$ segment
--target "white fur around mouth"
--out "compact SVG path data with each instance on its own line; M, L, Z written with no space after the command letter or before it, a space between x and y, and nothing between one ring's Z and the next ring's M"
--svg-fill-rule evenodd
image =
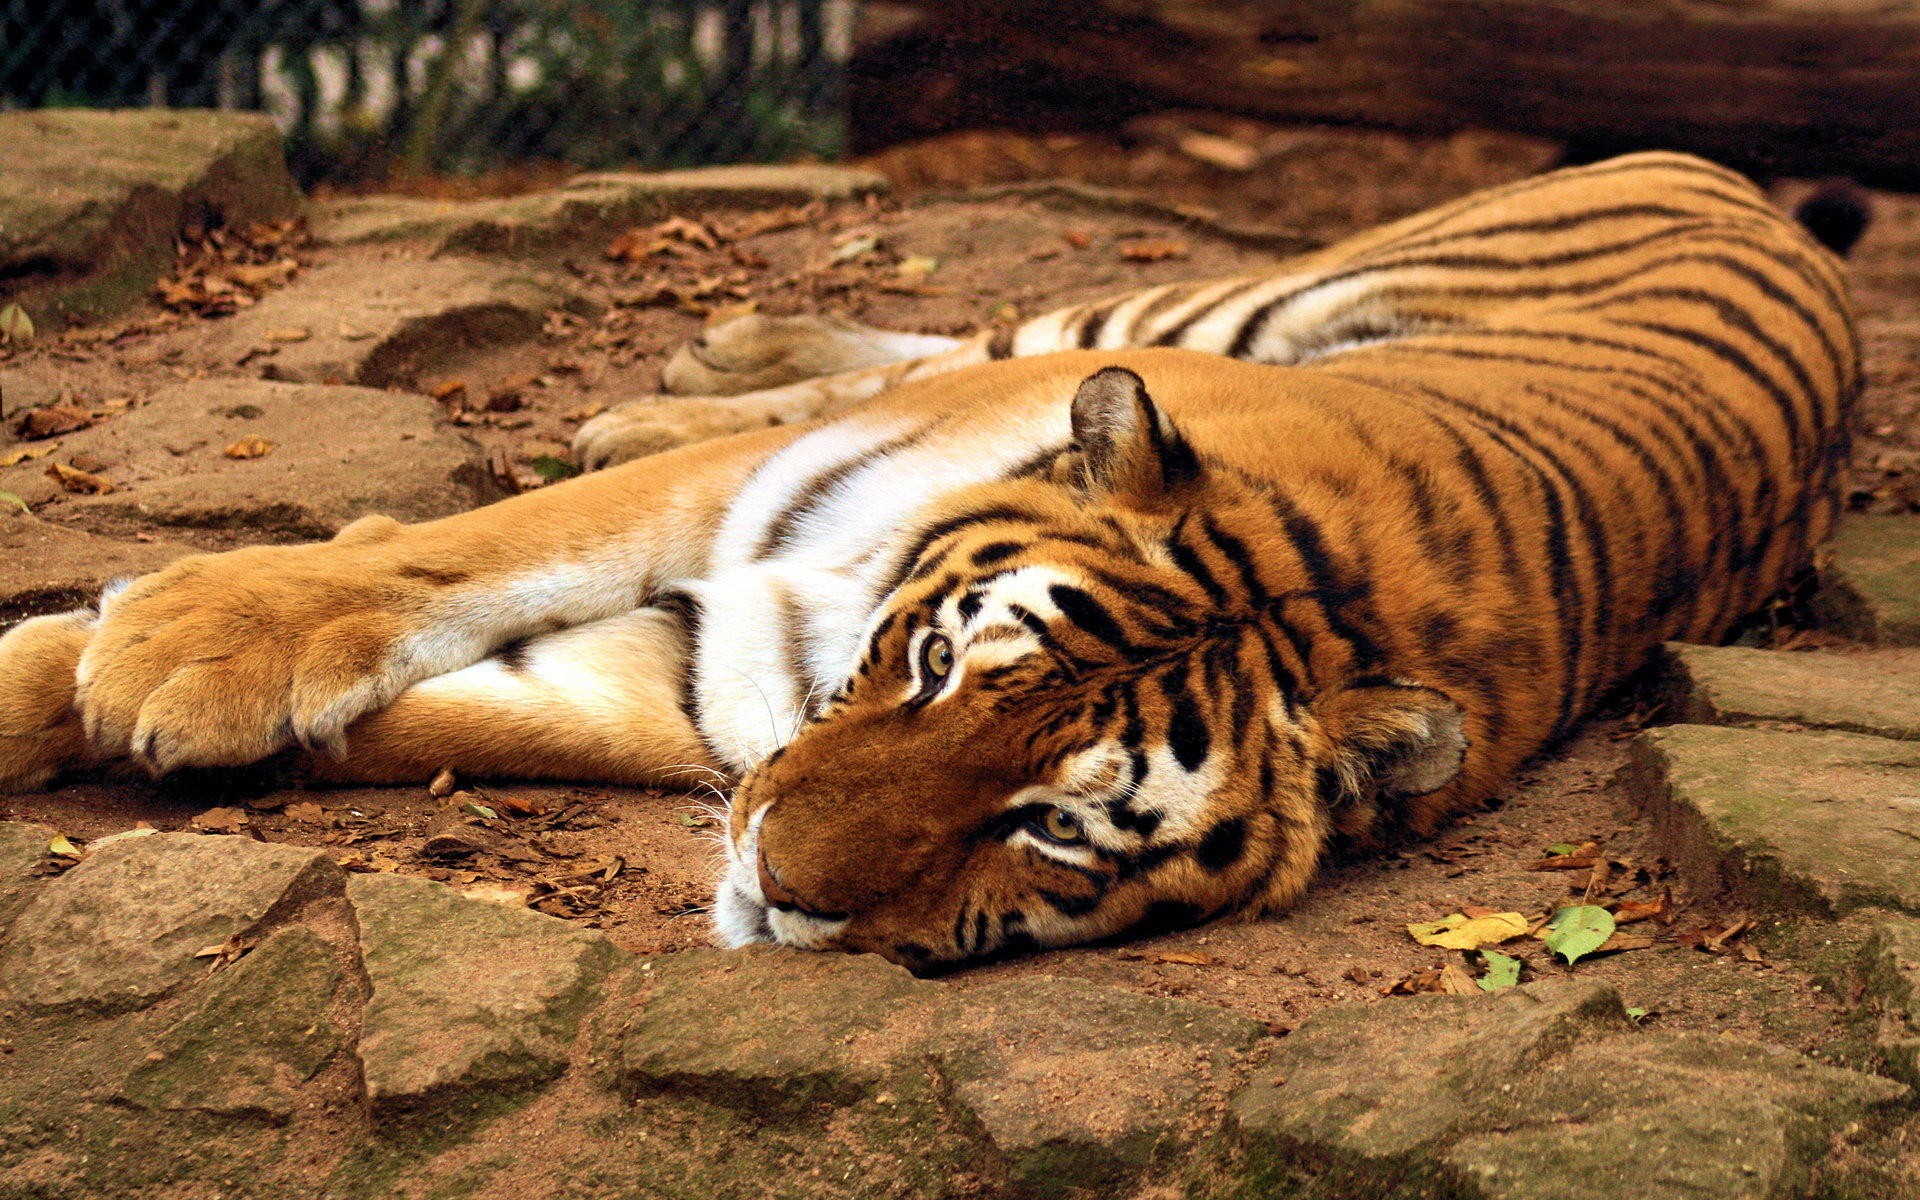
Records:
M846 927L847 919L824 919L800 912L776 910L767 903L760 889L757 870L759 826L769 809L763 807L749 822L738 842L727 842L727 869L719 885L712 914L716 940L725 948L738 948L758 943L774 942L805 948L816 948Z

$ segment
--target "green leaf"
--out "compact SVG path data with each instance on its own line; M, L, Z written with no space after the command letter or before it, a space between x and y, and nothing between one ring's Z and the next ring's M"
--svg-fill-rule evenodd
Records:
M1545 848L1545 854L1550 857L1557 857L1573 855L1580 849L1577 845L1565 843L1556 843Z
M1614 917L1605 909L1590 905L1574 905L1561 908L1552 915L1545 940L1547 949L1564 957L1570 965L1582 957L1595 951L1611 937L1616 927Z
M492 807L481 804L468 802L461 805L461 811L473 816L494 820L500 819L498 811Z
M1485 973L1476 981L1481 988L1490 992L1518 984L1523 963L1520 959L1494 951L1483 950L1478 953L1486 967Z
M15 493L0 490L0 505L13 506L23 513L30 514L32 510L28 502Z
M17 342L27 342L35 336L35 325L20 303L14 302L0 307L0 341Z
M547 483L552 484L578 475L582 472L578 466L551 455L542 455L530 461L529 467Z
M1643 1007L1630 1007L1625 1010L1625 1014L1634 1022L1637 1024L1648 1015L1649 1010Z

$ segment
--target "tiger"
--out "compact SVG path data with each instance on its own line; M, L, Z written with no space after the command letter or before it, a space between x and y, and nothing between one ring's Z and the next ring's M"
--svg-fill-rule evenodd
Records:
M232 767L286 755L321 782L410 784L440 773L728 789L712 921L718 942L874 953L917 971L1289 908L1335 851L1424 835L1493 795L1668 640L1716 641L1803 571L1833 525L1861 366L1840 260L1736 173L1680 153L1644 153L1548 173L1457 200L1252 274L1137 290L958 339L871 329L837 318L748 316L716 326L673 355L663 377L680 398L640 398L583 424L576 451L594 472L461 514L410 526L368 515L325 542L197 555L104 593L95 608L25 621L0 640L0 785L25 790L75 769Z

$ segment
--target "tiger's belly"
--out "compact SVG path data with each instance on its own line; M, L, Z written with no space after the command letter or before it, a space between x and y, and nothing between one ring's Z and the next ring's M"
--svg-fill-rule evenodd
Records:
M893 548L911 539L918 514L960 488L1007 476L1045 447L1063 445L1067 437L1065 403L1024 411L997 411L961 424L939 416L902 418L876 414L816 429L768 458L741 488L717 534L708 576L681 585L700 600L701 618L689 682L697 725L708 746L731 767L744 772L791 739L815 704L833 693L851 674L896 565Z

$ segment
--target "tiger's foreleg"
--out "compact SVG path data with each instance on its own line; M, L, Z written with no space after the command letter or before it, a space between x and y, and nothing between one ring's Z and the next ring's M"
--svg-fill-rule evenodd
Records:
M741 481L788 432L736 439L724 451L702 450L568 482L455 516L411 527L380 517L357 522L331 541L301 546L268 546L187 558L104 596L99 611L23 624L0 638L0 788L35 786L63 768L126 758L156 774L182 767L239 766L295 746L343 758L350 725L392 704L417 683L469 667L506 644L632 613L707 568L712 536Z
M724 778L696 731L685 705L690 639L681 618L664 608L651 608L514 643L472 666L417 682L388 707L361 718L346 730L347 757L311 756L310 775L328 782L402 783L427 781L443 768L471 777L559 779L683 788Z

